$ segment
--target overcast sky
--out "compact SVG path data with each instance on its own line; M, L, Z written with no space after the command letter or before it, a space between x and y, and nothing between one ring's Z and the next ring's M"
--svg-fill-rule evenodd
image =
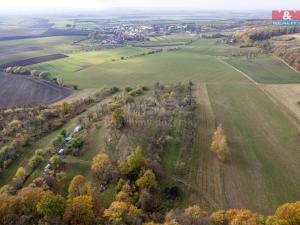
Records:
M101 10L119 7L127 7L140 9L149 8L174 9L204 9L227 10L258 10L285 9L300 9L300 0L0 0L0 12L9 12L7 11L22 12L39 11L56 12L53 10L68 10L72 11L77 10Z

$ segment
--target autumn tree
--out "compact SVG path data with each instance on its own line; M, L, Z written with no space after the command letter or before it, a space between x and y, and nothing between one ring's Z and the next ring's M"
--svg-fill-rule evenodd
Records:
M188 207L184 211L184 215L186 222L185 224L195 225L200 224L201 220L209 215L208 214L205 210L196 205Z
M143 176L139 178L136 182L136 185L141 189L147 188L148 189L153 189L157 188L157 184L158 186L155 175L152 171L153 170L147 170L143 175Z
M23 179L25 177L26 173L26 171L24 167L19 167L17 171L16 172L15 177L18 179Z
M228 157L230 152L228 147L227 140L225 133L222 127L222 125L219 125L215 131L214 131L210 148L212 152L214 152L221 161L226 161Z
M6 224L6 222L8 218L9 215L10 217L10 221L13 214L16 218L17 216L18 205L17 200L15 196L5 195L0 195L0 224Z
M210 217L210 219L214 225L225 225L227 224L226 213L224 210L218 210L220 211L213 212Z
M54 193L47 193L47 194L43 196L37 205L37 211L40 215L44 216L45 220L51 223L56 223L54 222L60 221L64 213L66 202L65 204L65 200L62 196L53 194Z
M21 189L17 196L18 203L20 207L20 210L21 214L26 215L26 214L30 215L34 215L37 213L36 210L37 205L46 193L43 189L39 188L35 188L28 187Z
M72 181L71 181L68 189L69 197L73 198L81 195L85 195L89 194L89 190L90 188L88 184L86 183L86 179L81 175L77 175L73 177Z
M278 222L280 220L286 222L287 225L299 225L300 223L300 201L298 201L294 203L287 203L278 208L275 213L275 217Z
M113 224L131 224L133 225L138 224L136 225L141 224L142 220L141 218L143 213L141 209L139 209L135 206L129 203L116 201L111 203L110 207L104 211L104 217L108 218L109 221Z
M264 225L265 223L265 219L263 216L246 209L232 209L227 211L226 212L226 218L229 224L230 225L251 224L256 225Z
M111 160L110 160L108 155L104 153L100 153L93 158L92 162L91 169L94 175L100 182L100 184L104 185L108 183L113 179L115 178L116 172L114 167L112 164Z
M63 102L61 105L61 112L62 116L65 116L69 114L73 111L72 105L66 102Z
M66 207L64 215L64 221L69 225L91 225L94 219L93 204L92 197L90 196L84 195L82 196L78 196L69 200Z
M15 190L14 189L10 184L6 184L8 185L3 185L0 189L0 196L1 194L4 195L8 195L13 194Z

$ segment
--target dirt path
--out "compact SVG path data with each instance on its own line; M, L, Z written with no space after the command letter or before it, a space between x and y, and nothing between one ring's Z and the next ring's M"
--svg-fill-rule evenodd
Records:
M280 58L274 55L273 56L274 58L288 66L288 67L297 73L300 74L300 72L287 63L287 62Z
M210 209L224 208L226 204L224 191L223 178L223 171L222 166L212 153L209 150L211 135L215 126L215 119L208 95L207 90L205 85L197 85L194 89L194 95L196 99L197 105L195 122L197 125L194 131L191 149L189 165L189 173L187 181L185 182L188 190L188 195L185 204L189 205L198 203L197 204Z
M249 80L256 85L259 85L259 83L258 83L248 75L235 67L230 64L226 62L222 59L220 57L216 57L218 61L226 65L236 71L240 73Z

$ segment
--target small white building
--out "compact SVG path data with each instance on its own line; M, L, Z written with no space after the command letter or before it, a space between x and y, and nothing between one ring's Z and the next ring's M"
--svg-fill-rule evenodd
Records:
M82 131L82 126L81 125L77 125L74 129L74 133L78 133L81 129Z

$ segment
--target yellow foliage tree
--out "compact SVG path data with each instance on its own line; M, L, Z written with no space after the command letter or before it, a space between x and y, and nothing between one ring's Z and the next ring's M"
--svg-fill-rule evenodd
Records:
M93 202L92 197L87 195L82 195L84 196L79 196L71 199L68 201L66 209L64 213L64 220L67 224L72 225L87 225L92 224L94 217L93 206Z
M153 170L147 170L143 175L143 176L139 178L136 182L136 184L140 189L147 188L155 188L157 187L157 183L155 175L152 171Z
M81 175L77 175L73 177L72 181L71 181L68 189L69 197L75 197L77 196L90 194L90 188L88 183L86 183L86 179Z
M104 153L100 153L93 158L91 168L92 171L95 176L96 177L97 177L100 182L101 183L105 183L113 179L114 171L115 173L111 160L110 160L108 155Z
M299 225L300 223L300 201L298 201L294 203L288 203L283 205L276 210L275 214L275 218L278 220L279 220L283 221L287 223L287 225Z
M137 208L137 207L129 203L117 201L113 202L112 202L109 208L104 211L104 217L107 217L112 224L121 224L125 223L126 218L129 218L134 217L138 218L142 216L142 210Z
M202 218L209 216L208 215L208 213L200 207L198 205L194 205L189 207L184 210L184 215L187 219L189 222L189 224L199 224Z
M226 161L230 153L229 150L225 133L222 127L222 125L219 125L212 135L212 140L210 148L212 152L216 153L217 157L222 161Z

